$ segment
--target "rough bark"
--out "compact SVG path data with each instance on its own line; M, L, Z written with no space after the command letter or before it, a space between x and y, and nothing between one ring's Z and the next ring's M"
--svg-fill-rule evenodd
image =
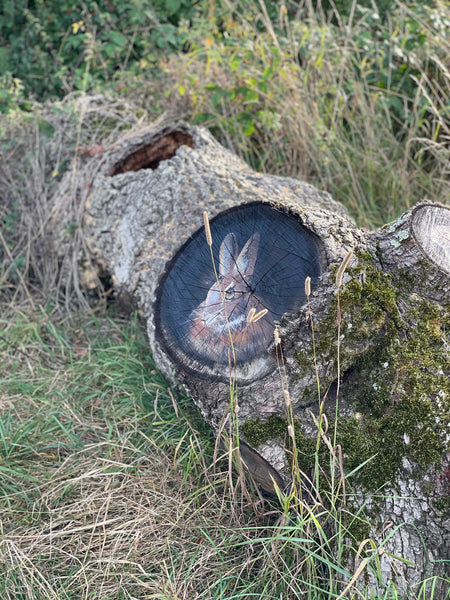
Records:
M297 180L255 173L235 156L219 145L206 131L180 124L128 140L97 160L84 227L93 255L112 276L116 290L136 302L146 320L151 349L158 366L171 381L182 383L216 431L230 410L230 365L205 364L185 351L168 353L158 321L158 295L180 249L203 225L203 210L212 218L230 208L258 203L270 207L298 222L320 241L321 272L309 298L294 312L275 320L281 343L270 340L263 355L231 366L231 374L236 387L241 436L246 443L243 460L261 488L273 493L272 468L278 473L278 486L289 481L286 392L291 400L302 465L307 471L309 458L302 447L316 439L320 397L330 427L335 415L338 388L338 442L349 470L375 454L367 472L355 479L355 503L366 501L372 518L367 534L380 541L386 521L400 527L385 546L387 550L415 563L413 567L381 557L386 579L393 578L405 592L427 576L444 574L446 553L450 537L449 516L445 509L449 472L445 433L448 418L448 359L445 335L448 330L449 254L448 228L450 209L439 205L421 204L377 232L358 230L342 206L325 193ZM337 295L335 280L337 269L350 250L354 250ZM446 583L439 583L436 598L444 598ZM338 301L341 325L337 329ZM384 484L383 495L374 495Z

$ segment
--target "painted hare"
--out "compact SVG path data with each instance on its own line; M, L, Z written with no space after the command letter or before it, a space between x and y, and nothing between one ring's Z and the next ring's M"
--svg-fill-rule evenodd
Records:
M190 315L191 324L190 337L194 348L207 359L227 364L230 360L231 336L236 353L236 359L240 362L250 359L264 347L273 335L274 322L270 312L255 322L248 316L259 312L265 308L262 302L253 294L253 278L259 247L260 236L257 231L249 238L240 252L234 233L228 233L221 244L219 256L219 277L209 290L205 299Z

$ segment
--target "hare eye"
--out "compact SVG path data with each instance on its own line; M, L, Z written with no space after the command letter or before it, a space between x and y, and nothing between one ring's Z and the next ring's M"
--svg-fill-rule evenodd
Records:
M233 284L229 285L224 291L224 295L226 300L231 300L235 298L235 289Z

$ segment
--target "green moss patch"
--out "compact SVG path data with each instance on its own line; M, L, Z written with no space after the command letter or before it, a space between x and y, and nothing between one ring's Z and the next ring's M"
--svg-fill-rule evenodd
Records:
M284 438L287 433L287 422L285 418L277 415L271 415L267 420L263 421L259 419L250 419L241 425L241 431L244 436L246 441L252 446L256 448L268 440L279 437Z
M367 465L356 473L355 478L368 489L374 491L387 482L394 482L405 471L405 459L414 470L406 476L421 478L425 469L432 465L439 468L445 448L445 437L450 418L450 388L448 378L450 363L445 339L450 325L449 309L411 293L411 278L397 280L394 286L391 276L375 268L371 254L358 254L359 266L347 270L352 279L341 289L340 300L342 319L341 332L344 336L341 342L341 372L343 376L341 398L356 410L355 416L348 418L339 417L336 443L341 444L345 457L345 471L350 472L367 460ZM337 303L333 300L328 316L318 327L316 333L316 347L318 360L336 360L337 331L336 320ZM300 367L310 368L311 357L303 355L296 356ZM326 381L321 381L322 391L337 377L337 366ZM334 427L334 408L331 398L328 403L330 428Z
M356 253L359 263L356 267L347 269L351 279L340 291L340 305L342 320L341 333L344 337L340 347L341 373L350 367L365 348L373 347L374 341L383 338L389 330L402 328L403 324L400 317L397 303L399 291L392 283L391 276L374 267L374 258L368 253ZM320 324L316 331L316 352L319 361L332 361L335 367L331 369L328 381L321 381L322 388L328 387L337 376L337 299L333 298L330 304L328 315ZM298 351L294 356L301 374L311 368L311 353L305 355L304 351Z
M448 355L445 350L445 331L448 326L448 311L442 313L436 304L418 298L411 309L404 315L401 328L393 328L387 333L384 343L359 359L344 385L344 398L354 406L361 415L361 419L339 420L338 439L347 457L347 468L352 469L375 454L377 456L361 472L358 477L369 489L374 489L389 481L393 481L402 471L404 458L418 467L416 475L420 478L420 470L430 465L439 466L445 447L445 435L450 413L448 372L450 368Z

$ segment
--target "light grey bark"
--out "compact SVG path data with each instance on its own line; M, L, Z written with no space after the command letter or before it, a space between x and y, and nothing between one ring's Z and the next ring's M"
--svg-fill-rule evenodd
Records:
M442 303L449 300L450 287L450 207L428 204L422 204L405 213L398 219L382 228L376 235L376 243L382 268L392 273L397 279L408 270L414 275L413 284L414 290L420 295Z
M322 240L324 271L309 300L297 313L284 315L278 326L281 345L268 344L267 355L248 365L238 366L234 373L243 439L250 444L242 457L256 481L267 491L274 491L267 469L274 468L287 483L289 470L285 453L286 436L270 435L253 449L251 435L245 438L245 424L259 419L263 424L272 415L286 417L286 389L303 435L314 440L318 430L310 413L318 414L317 378L323 395L329 389L323 409L333 418L338 373L342 379L338 418L371 421L361 408L369 386L390 385L386 395L394 404L405 402L411 377L405 379L406 365L389 358L385 367L377 363L377 348L394 358L397 341L400 349L410 343L409 331L421 323L413 308L425 300L435 316L427 322L436 324L436 348L445 334L445 310L449 289L449 208L423 203L375 233L358 229L341 206L326 193L297 180L256 173L201 129L179 124L126 140L94 162L95 177L85 216L84 229L93 256L111 275L117 292L134 300L146 321L150 345L157 365L170 381L181 383L199 406L205 418L216 430L230 410L230 391L228 369L202 368L194 361L187 369L168 355L155 334L155 304L158 285L174 254L189 237L203 225L203 210L211 218L228 208L256 201L269 204L294 217ZM444 574L445 565L431 561L446 559L450 528L449 517L439 506L448 491L448 460L443 449L441 459L418 465L416 454L407 455L409 433L404 431L406 449L395 481L388 482L383 494L375 502L363 485L356 486L359 499L373 506L372 537L381 540L384 523L391 521L394 528L404 523L386 545L387 550L414 562L413 567L382 557L385 578L394 578L405 592L427 576ZM433 403L442 448L448 405L447 388L424 389L424 401ZM340 363L338 372L335 273L344 258L352 248L354 252L343 278L341 292ZM443 600L445 584L439 583L436 599ZM442 360L436 367L436 378L442 381ZM366 357L374 363L372 369L362 366ZM433 364L426 365L427 377L433 370ZM311 328L311 317L314 324L314 341ZM265 472L263 458L269 463Z

